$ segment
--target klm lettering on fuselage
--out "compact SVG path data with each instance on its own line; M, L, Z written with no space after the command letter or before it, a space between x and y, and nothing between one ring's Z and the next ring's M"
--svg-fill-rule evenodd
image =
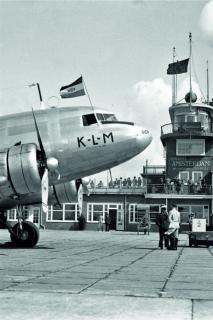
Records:
M111 131L109 134L103 133L103 135L101 136L92 135L88 137L83 136L81 137L77 137L77 143L79 148L85 147L98 145L101 144L106 144L110 142L112 142L113 144L114 140L113 134Z

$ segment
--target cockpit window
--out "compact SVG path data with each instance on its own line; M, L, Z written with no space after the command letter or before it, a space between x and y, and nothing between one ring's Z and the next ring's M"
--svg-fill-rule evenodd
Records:
M97 123L97 120L95 114L87 114L82 116L83 121L83 125L85 126L89 126L95 123Z
M103 114L99 113L96 113L97 119L101 121L105 120L104 119Z
M97 113L96 115L98 120L103 121L117 121L117 119L115 115L113 114L109 114L103 113L105 114Z

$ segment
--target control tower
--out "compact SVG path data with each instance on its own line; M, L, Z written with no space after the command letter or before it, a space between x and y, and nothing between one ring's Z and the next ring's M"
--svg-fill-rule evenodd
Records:
M213 226L213 132L213 102L209 102L209 95L207 89L207 102L198 102L197 95L192 91L191 74L191 32L190 34L190 58L185 60L174 63L170 64L166 74L173 74L173 98L172 104L169 108L171 123L165 124L161 126L161 139L165 152L166 164L165 177L166 193L169 193L168 197L169 203L174 200L181 212L182 222L187 223L189 215L193 213L196 218L205 218L208 226ZM190 60L190 86L189 91L185 96L184 101L176 102L176 86L175 81L178 73L187 72L187 64ZM208 79L208 67L207 69L207 81ZM171 193L171 201L169 199Z

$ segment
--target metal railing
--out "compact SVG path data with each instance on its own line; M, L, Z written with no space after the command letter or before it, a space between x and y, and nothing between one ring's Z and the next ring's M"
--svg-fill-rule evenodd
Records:
M165 184L148 184L146 193L157 194L161 193L164 194L178 194L189 195L197 194L208 195L212 194L213 188L212 190L212 185L205 185L201 186L196 184L184 184L180 185L170 184L169 185Z
M202 124L204 123L198 122L184 122L180 123L171 123L161 126L161 135L174 134L174 133L180 135L188 134L195 135L201 135L203 136L208 135L212 136L213 134L213 128L212 124L208 123Z
M89 187L90 194L91 193L107 193L105 194L112 193L117 194L128 193L135 194L133 193L152 194L174 194L191 195L195 194L200 195L209 195L213 194L213 189L212 185L203 185L201 186L197 184L184 184L180 185L170 184L169 185L165 184L149 184L145 186L136 187L132 186L128 187L115 187L113 188L105 186L100 187L98 186L94 186L93 188Z

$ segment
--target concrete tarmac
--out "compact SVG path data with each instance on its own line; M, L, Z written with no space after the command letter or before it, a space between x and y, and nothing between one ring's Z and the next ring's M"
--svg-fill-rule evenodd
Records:
M108 232L88 231L64 231L42 230L40 234L40 240L37 246L31 249L24 248L20 249L11 247L9 243L9 233L5 230L0 230L0 319L5 320L66 320L70 319L75 320L127 320L131 319L136 320L156 319L161 320L208 320L213 319L213 248L199 247L188 247L188 239L186 235L180 235L178 251L158 250L158 233L147 235L125 232L112 231Z

